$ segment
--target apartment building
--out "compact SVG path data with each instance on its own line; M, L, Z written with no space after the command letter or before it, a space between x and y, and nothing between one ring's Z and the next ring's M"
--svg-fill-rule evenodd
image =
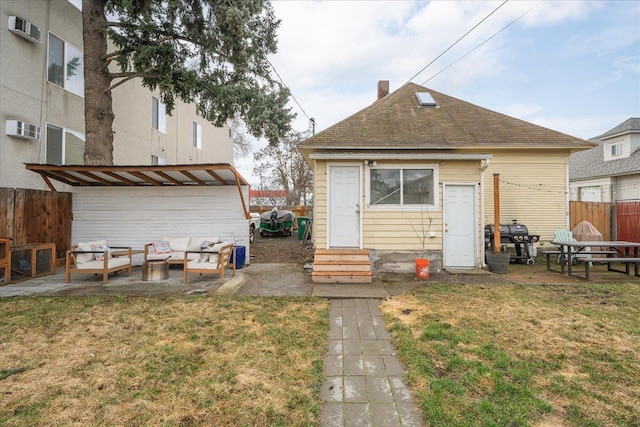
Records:
M83 164L84 142L84 86L81 0L1 0L0 5L0 187L15 188L47 189L40 176L24 169L24 163L38 163L74 165ZM165 108L158 96L142 86L139 80L133 79L113 89L114 133L114 164L119 165L182 164L203 163L233 163L233 142L229 127L216 127L198 115L196 106L178 101L171 115L167 115Z

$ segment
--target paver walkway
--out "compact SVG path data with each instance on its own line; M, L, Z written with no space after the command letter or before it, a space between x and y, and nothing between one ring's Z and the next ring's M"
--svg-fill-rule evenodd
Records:
M321 414L321 427L364 426L405 427L424 426L423 418L408 388L403 381L404 369L396 356L395 351L390 342L390 337L383 324L378 299L335 299L331 301L328 351L325 360L325 373L326 379L321 389L321 398L324 402Z

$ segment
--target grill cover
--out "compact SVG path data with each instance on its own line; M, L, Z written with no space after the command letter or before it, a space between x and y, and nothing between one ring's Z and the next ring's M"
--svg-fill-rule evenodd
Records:
M577 241L602 241L603 237L602 233L597 230L591 223L585 220L576 225L572 231L572 232Z

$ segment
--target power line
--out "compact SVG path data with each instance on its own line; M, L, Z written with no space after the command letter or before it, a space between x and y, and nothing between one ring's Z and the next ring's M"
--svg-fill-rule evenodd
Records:
M428 79L424 81L421 85L424 85L431 80L463 59L474 51L479 48L502 32L529 13L534 9L540 5L543 2L541 1L535 5L524 13L488 38L478 45L469 51L452 63Z
M434 59L424 67L408 80L408 83L415 78L441 57L447 52L451 49L486 20L508 2L510 0L506 0L502 3L489 14L463 35L446 49Z
M304 115L308 120L312 120L307 114L306 112L298 101L293 94L293 93L288 87L285 83L284 81L271 62L266 58L265 57L266 60L269 64L285 88L289 89L289 93Z

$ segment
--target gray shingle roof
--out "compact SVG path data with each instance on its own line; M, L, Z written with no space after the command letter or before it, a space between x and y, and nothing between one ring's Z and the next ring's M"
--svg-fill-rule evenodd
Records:
M627 119L626 121L594 139L601 140L611 136L626 132L636 131L640 132L640 118L632 118Z
M375 102L369 106L301 143L299 147L304 150L323 149L416 149L505 148L509 147L582 149L593 147L593 143L489 110L412 83L408 83L396 91ZM416 92L430 92L438 107L419 107Z
M576 180L603 177L622 175L640 172L640 149L636 149L627 158L605 161L603 150L604 141L610 137L626 133L635 133L640 132L640 118L631 118L596 138L597 147L577 153L571 154L569 164L569 172L570 180Z

